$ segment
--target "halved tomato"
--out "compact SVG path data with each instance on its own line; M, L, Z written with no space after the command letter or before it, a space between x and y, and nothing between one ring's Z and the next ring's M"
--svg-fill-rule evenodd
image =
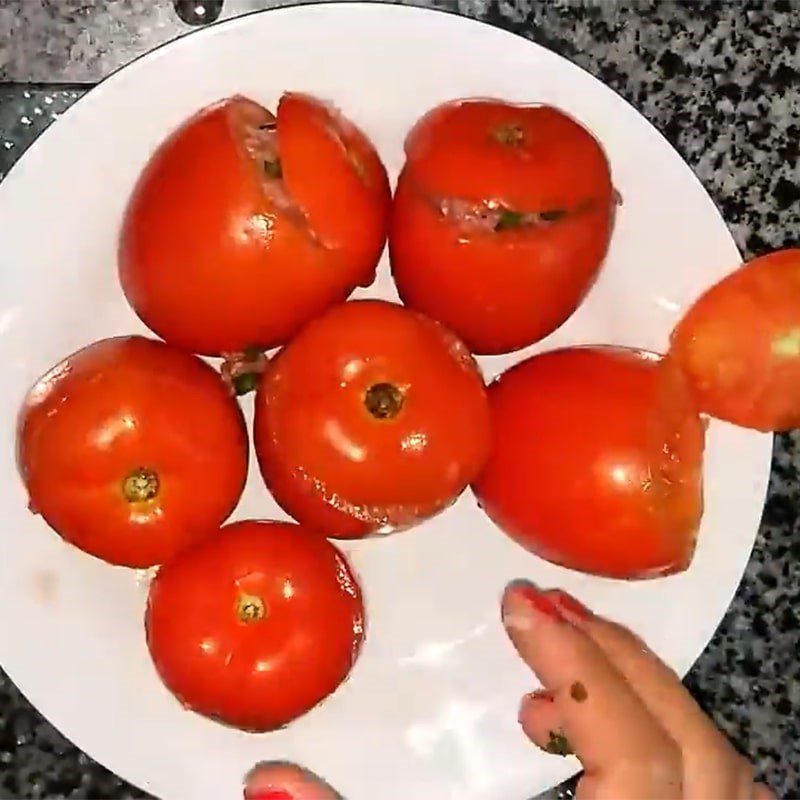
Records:
M19 467L34 509L68 542L110 563L138 567L164 563L220 525L235 508L244 486L248 461L247 434L241 411L217 372L196 357L161 342L134 336L101 340L68 357L40 379L26 397L19 419L17 443Z
M702 295L681 320L672 335L671 354L688 377L699 409L713 416L746 427L766 431L781 431L800 427L800 249L788 249L754 259L722 280Z
M402 301L449 326L476 353L499 353L521 348L548 335L571 315L595 280L610 242L616 202L609 165L601 146L587 130L563 112L547 106L521 106L489 99L448 103L427 114L410 133L406 145L407 160L395 195L390 234L390 253L393 273Z
M519 363L501 376L489 389L494 441L488 463L473 488L484 510L507 534L541 557L576 570L619 578L645 578L681 571L691 562L702 509L702 464L704 429L681 373L670 360L639 351L610 347L580 347L548 352Z
M306 321L346 297L358 285L371 284L384 243L391 200L387 176L372 144L362 132L328 105L305 95L285 94L278 105L277 117L247 98L234 97L200 111L172 134L151 157L133 192L122 224L119 253L119 275L126 297L144 322L167 341L195 352L216 355L268 348L285 342Z

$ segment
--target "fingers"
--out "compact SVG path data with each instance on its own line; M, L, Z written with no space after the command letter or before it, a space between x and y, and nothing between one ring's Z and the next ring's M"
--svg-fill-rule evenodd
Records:
M283 762L262 762L254 767L246 777L244 795L245 800L341 800L340 796L328 785L312 773L296 765Z
M651 713L681 749L684 763L684 793L690 797L741 797L742 783L752 787L752 773L749 763L743 759L698 706L674 672L668 667L636 636L627 628L591 614L569 595L559 591L546 592L567 620L588 635L623 676Z
M565 620L552 600L529 583L514 583L507 589L503 599L503 618L514 646L554 697L554 705L561 723L561 733L578 756L589 773L603 772L607 775L634 780L647 797L680 797L681 761L677 746L599 647L585 632ZM545 717L546 732L535 722L533 713L541 701L531 700L532 707L527 710L524 703L521 716L524 726L541 745L542 735L549 737L550 718Z

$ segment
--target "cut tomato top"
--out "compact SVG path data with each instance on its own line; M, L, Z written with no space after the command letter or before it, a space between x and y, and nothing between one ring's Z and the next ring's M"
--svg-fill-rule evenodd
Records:
M591 133L565 113L553 107L540 105L517 105L495 100L472 99L455 101L436 108L423 117L411 131L406 142L407 168L419 186L435 198L453 197L475 201L492 201L519 212L570 212L587 203L611 203L613 193L609 165L603 149Z
M343 249L363 261L363 280L369 278L384 245L391 201L391 192L386 171L373 145L362 131L331 106L310 96L296 93L286 93L281 98L277 113L277 136L283 174L288 191L306 215L309 225L324 246Z

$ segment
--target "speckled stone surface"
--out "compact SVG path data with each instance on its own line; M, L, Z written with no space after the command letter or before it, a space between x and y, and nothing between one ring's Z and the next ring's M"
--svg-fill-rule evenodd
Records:
M713 2L684 4L661 2L614 3L609 0L533 3L528 0L444 0L441 5L516 31L563 54L608 83L657 125L687 160L720 207L742 251L748 256L800 242L800 0L754 4ZM783 798L800 798L800 479L800 434L777 437L769 495L757 544L736 598L715 637L685 681L702 704ZM0 80L91 82L157 44L191 30L174 16L170 3L130 0L91 3L78 0L0 0ZM11 682L0 673L0 798L114 798L143 797L73 748L24 701ZM81 87L0 86L0 178L45 125L83 92ZM226 0L223 17L272 4L247 0Z

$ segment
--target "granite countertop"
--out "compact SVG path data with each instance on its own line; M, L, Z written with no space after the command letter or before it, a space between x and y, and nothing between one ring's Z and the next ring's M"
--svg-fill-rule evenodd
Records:
M800 0L753 3L562 0L558 2L523 0L428 0L433 4L488 21L533 39L570 58L613 87L652 121L687 160L721 209L741 250L748 256L800 242ZM685 681L696 697L781 797L800 798L800 522L800 433L777 436L769 494L756 546L736 598L709 646ZM168 0L0 0L0 178L49 122L110 71L156 45L192 29L177 17ZM144 797L73 747L26 702L8 678L0 671L0 798L115 798ZM277 4L259 0L224 0L222 18Z

